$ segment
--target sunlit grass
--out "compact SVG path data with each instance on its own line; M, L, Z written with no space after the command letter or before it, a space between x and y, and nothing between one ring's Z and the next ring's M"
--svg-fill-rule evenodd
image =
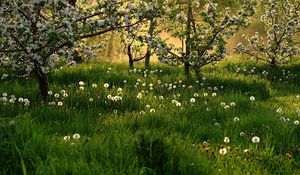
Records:
M15 103L0 101L0 173L5 174L38 174L223 174L300 174L300 134L299 123L300 107L298 66L294 65L283 67L271 68L260 63L244 61L237 57L214 66L210 66L203 69L200 77L186 79L179 69L155 65L148 72L142 69L128 70L126 64L110 65L106 63L93 62L70 68L64 67L50 74L51 93L49 104L40 100L35 79L23 80L0 80L0 97L3 98L3 93L7 93L7 100L11 99L11 94L16 97ZM30 105L26 106L18 101L20 97L30 99ZM289 71L291 75L283 81L278 80L284 77L282 70ZM118 101L108 98L108 95L123 97ZM258 144L252 141L255 136L260 137ZM224 137L229 137L230 143L224 143ZM81 88L80 81L86 84ZM75 137L74 134L79 134L80 138ZM266 70L268 75L262 74Z

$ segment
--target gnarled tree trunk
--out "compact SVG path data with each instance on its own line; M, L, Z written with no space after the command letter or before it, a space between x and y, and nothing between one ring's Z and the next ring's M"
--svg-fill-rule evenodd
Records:
M35 74L37 78L39 84L39 88L40 94L44 100L47 100L49 87L48 77L46 73L43 72L40 66L36 63L35 64Z

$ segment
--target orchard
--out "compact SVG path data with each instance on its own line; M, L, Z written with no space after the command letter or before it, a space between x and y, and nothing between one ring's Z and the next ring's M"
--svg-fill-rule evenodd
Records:
M135 0L0 0L0 156L0 174L182 174L300 174L300 73L300 0L294 0L147 0L141 1Z

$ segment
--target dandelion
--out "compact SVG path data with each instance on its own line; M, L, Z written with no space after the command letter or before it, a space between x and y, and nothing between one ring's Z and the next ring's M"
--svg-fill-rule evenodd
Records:
M51 95L49 96L53 95L53 92L52 91L48 91L48 95Z
M216 93L212 93L213 98L214 97L218 95Z
M70 141L71 137L69 136L64 136L63 140L64 138L64 141Z
M195 98L191 98L190 101L190 103L195 103L196 99L195 101Z
M104 85L104 88L108 88L109 86L108 82L107 84L106 82Z
M230 107L231 106L228 105L224 106L224 109L229 109Z
M68 98L68 94L66 93L64 93L63 96L64 97L66 98L67 96Z
M276 113L281 113L282 112L282 108L280 106L276 111Z
M76 140L80 139L80 134L76 133L74 134L73 134L72 138Z
M97 88L97 84L92 84L93 89L94 88Z
M95 100L93 98L89 98L89 101L92 102Z
M137 98L140 99L142 98L142 93L138 93Z
M258 136L254 136L253 138L252 136L252 142L255 143L255 144L260 142L260 138Z
M249 153L249 149L245 149L244 148L243 153Z
M84 90L84 86L80 86L79 88L80 90Z
M233 107L237 105L236 104L235 102L231 102L230 105L231 106Z
M3 93L2 95L3 97L7 97L9 95L7 93Z
M179 107L181 107L182 104L180 102L176 102L176 106Z
M220 104L223 108L226 104L225 102L221 102Z
M79 84L81 86L85 86L85 83L82 81L80 81Z
M149 110L150 106L151 105L146 105L146 109L147 107Z
M234 117L234 122L238 122L240 119L238 117Z
M204 97L207 97L208 95L208 93L204 93Z
M24 99L23 98L19 98L18 101L19 103L23 103L24 101Z
M250 99L250 101L255 101L255 97L253 96L251 96Z
M58 102L57 105L59 106L63 106L63 102Z
M228 137L224 137L224 141L225 143L229 143L230 142L230 138Z
M119 112L115 109L114 111L113 109L113 113L116 114Z
M141 115L145 115L145 112L144 111L140 111L139 114Z
M227 149L225 148L221 148L219 151L220 154L223 155L227 154Z
M242 137L245 136L245 132L240 132L240 134L238 134Z
M156 110L152 108L151 110L150 108L150 113L154 113L155 111Z
M199 97L199 94L198 93L194 93L193 97L194 96L195 97Z
M55 94L54 95L55 98L59 98L60 95L57 93Z
M295 126L298 126L299 125L299 121L297 120L295 120L294 123Z

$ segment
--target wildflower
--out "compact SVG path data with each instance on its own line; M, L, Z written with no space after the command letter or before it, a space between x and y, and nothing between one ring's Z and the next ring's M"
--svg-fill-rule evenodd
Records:
M95 100L93 98L89 98L89 101L92 102Z
M113 113L116 114L119 112L115 109L114 111L113 109Z
M140 99L142 98L142 93L138 93L137 98Z
M94 88L97 88L97 84L92 84L93 89Z
M199 94L198 93L194 93L194 97L199 97Z
M204 97L207 97L208 95L208 93L204 93Z
M80 81L79 84L81 86L85 86L85 83L82 81Z
M223 155L227 154L227 149L225 148L221 148L219 151L220 154Z
M54 93L52 91L48 91L48 95L52 96L51 95Z
M176 106L179 107L181 107L181 103L180 102L176 102Z
M80 86L79 88L80 90L84 90L84 86Z
M7 93L3 93L2 95L3 97L7 97L9 95Z
M68 94L66 93L64 93L63 96L64 97L66 98L67 96L68 98Z
M63 106L63 102L58 102L57 105L59 106Z
M225 143L229 143L230 142L230 138L228 137L224 137L224 141Z
M244 148L243 153L249 153L249 149L245 149Z
M18 101L19 103L23 103L24 101L24 99L23 98L19 98Z
M242 137L245 136L245 132L240 132L240 134L238 134Z
M255 97L253 96L251 96L250 99L250 101L255 101Z
M56 98L59 98L60 95L57 93L53 96Z
M64 138L62 138L66 141L70 141L71 137L69 136L64 136Z
M276 113L281 113L282 112L282 108L280 106L276 111Z
M226 104L225 102L221 102L220 104L223 108Z
M238 117L234 117L234 122L238 122L240 119Z
M230 105L231 106L233 107L236 106L235 102L231 102Z
M154 113L155 111L156 110L152 108L151 110L150 108L150 113Z
M145 115L145 112L144 111L140 111L139 114L141 115Z
M252 136L252 142L255 143L259 143L260 142L260 138L258 136L254 136L253 138Z
M72 138L73 136L73 139L77 140L80 139L80 135L78 133L74 133L76 134L73 134Z
M146 108L150 108L150 105L146 105Z
M109 86L108 82L107 84L106 82L104 85L104 88L108 88Z
M229 109L231 107L229 105L225 105L224 108L225 109Z
M294 120L294 125L297 126L299 125L299 121L297 119L295 122Z
M195 103L196 99L195 101L195 98L191 98L190 101L191 103Z
M212 93L213 98L214 97L218 95L216 93Z

